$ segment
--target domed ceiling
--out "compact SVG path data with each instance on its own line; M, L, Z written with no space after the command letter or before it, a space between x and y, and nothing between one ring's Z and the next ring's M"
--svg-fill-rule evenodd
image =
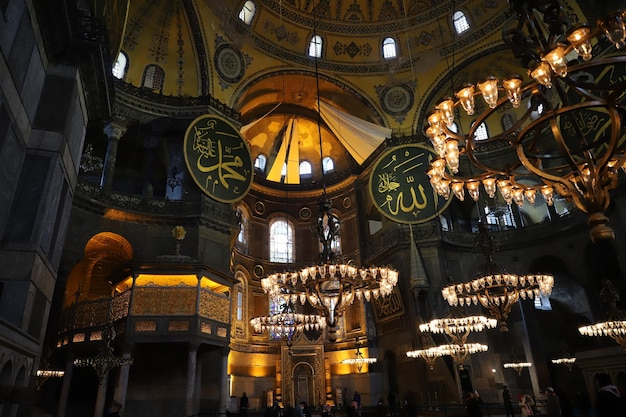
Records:
M414 119L425 84L431 84L423 74L430 71L438 78L449 51L462 51L464 46L485 35L485 31L460 39L444 35L451 33L451 14L458 9L468 11L472 24L495 29L510 15L506 2L481 1L343 0L255 0L251 11L252 19L247 25L239 16L246 1L131 0L119 50L129 57L123 82L138 88L144 86L146 66L155 65L163 69L163 87L153 92L166 97L186 98L212 96L239 113L242 126L253 125L243 133L250 146L253 158L261 154L267 157L269 166L280 158L280 145L291 137L285 133L291 121L298 121L296 135L300 161L309 161L312 166L312 175L307 181L313 184L321 182L321 157L333 157L338 178L359 171L363 159L354 155L324 119L320 121L322 136L321 156L318 130L318 99L340 112L375 125L406 132L414 131ZM323 38L323 54L317 61L307 56L309 41L315 32ZM385 61L382 56L382 40L390 35L396 40L397 58Z

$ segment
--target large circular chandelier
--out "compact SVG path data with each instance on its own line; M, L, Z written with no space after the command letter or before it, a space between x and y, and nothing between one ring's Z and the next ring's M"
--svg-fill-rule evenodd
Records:
M479 226L479 232L475 240L475 246L486 258L483 274L476 278L467 282L448 285L442 289L442 295L449 305L455 307L459 306L482 305L498 323L501 332L509 331L506 321L514 304L520 300L550 295L554 284L554 276L547 274L539 274L517 275L502 271L494 261L493 256L497 245L495 239L488 233L487 226L481 222Z
M579 327L578 329L581 335L598 337L596 336L610 337L626 350L626 314L617 307L620 296L619 292L608 279L606 280L600 293L602 299L609 306L609 316L607 321L599 322L592 324Z
M437 334L447 334L456 345L464 345L470 332L480 332L487 328L494 328L497 324L497 320L488 318L484 316L467 316L465 317L451 317L436 319L430 321L419 325L419 330L423 332L429 332Z
M448 344L440 345L424 349L406 352L407 357L414 358L421 358L425 359L432 369L434 360L439 357L446 356L451 356L456 364L462 364L466 357L471 354L482 352L486 352L488 349L488 345L477 343L467 343L462 345L454 344Z
M520 75L501 79L491 76L478 83L466 85L455 93L455 98L442 99L429 116L426 133L439 155L431 164L428 173L431 184L438 194L446 198L453 194L462 201L468 195L477 202L482 188L490 198L495 198L497 189L509 205L514 202L521 207L526 202L534 205L537 196L542 196L548 205L552 205L554 193L570 200L587 215L591 238L595 242L614 239L614 234L604 213L610 202L609 190L616 188L618 172L626 163L626 143L623 132L626 82L623 77L626 60L625 55L602 56L601 51L609 49L609 42L621 49L626 43L626 11L618 11L600 21L597 28L584 25L569 28L559 1L550 2L557 6L536 10L544 2L514 1L519 21L516 28L504 32L504 39L514 53L529 68L528 75L533 81L525 84ZM479 94L484 100L487 110L475 115L475 98ZM478 131L488 124L492 129L487 138L481 137ZM501 117L506 112L512 119L497 132L503 124ZM460 117L462 107L469 117ZM543 23L537 16L544 14Z
M251 319L250 323L256 333L269 333L272 337L281 339L285 341L287 346L291 347L294 339L304 331L314 330L318 331L324 329L326 325L326 321L324 317L320 315L297 313L292 302L285 303L282 311L268 316L262 316Z

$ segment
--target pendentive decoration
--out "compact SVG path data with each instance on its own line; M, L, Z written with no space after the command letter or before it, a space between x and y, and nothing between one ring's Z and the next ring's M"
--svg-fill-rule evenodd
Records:
M224 118L214 115L207 114L199 117L190 124L185 135L184 146L184 154L186 163L191 176L204 193L213 199L225 203L231 203L241 200L248 192L252 184L253 176L253 163L248 145L236 128Z

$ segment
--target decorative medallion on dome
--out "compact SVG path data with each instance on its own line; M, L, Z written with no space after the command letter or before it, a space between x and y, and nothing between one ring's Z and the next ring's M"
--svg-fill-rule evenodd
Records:
M408 85L402 84L399 84L388 87L382 87L377 88L379 95L382 108L388 113L395 116L406 114L409 109L413 106L414 100L414 93Z
M429 161L436 158L437 154L431 149L421 144L408 144L393 148L383 154L376 162L370 176L369 187L370 197L380 212L390 219L399 223L417 224L429 221L445 209L450 202L432 191L425 169L429 165Z
M220 77L225 81L231 83L236 83L243 77L246 65L243 55L229 44L223 43L217 47L215 54L215 66Z
M184 142L184 151L185 159L189 172L196 183L207 195L215 200L226 203L234 202L242 199L250 189L253 177L253 170L251 154L247 143L242 137L237 129L226 120L218 116L212 115L203 115L194 120L186 131Z

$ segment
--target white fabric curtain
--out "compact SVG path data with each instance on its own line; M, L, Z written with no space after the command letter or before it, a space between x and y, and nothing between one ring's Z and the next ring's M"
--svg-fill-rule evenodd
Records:
M359 165L363 163L377 148L385 139L391 136L391 129L374 124L358 118L340 110L323 101L320 101L320 110L321 116L345 148L349 152Z

